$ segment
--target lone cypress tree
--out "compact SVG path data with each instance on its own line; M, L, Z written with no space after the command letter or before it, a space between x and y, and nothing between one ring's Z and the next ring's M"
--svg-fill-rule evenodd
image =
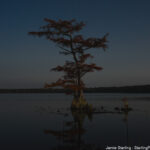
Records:
M88 58L93 58L93 56L89 53L88 52L89 49L98 48L102 48L104 51L107 47L107 34L101 38L95 38L91 37L86 39L81 35L77 33L86 25L82 22L76 22L76 20L59 20L57 21L45 18L44 20L47 24L43 26L40 27L40 31L34 32L29 32L30 35L34 35L39 37L43 37L43 35L47 39L57 44L57 46L61 49L60 54L66 55L72 57L72 61L66 61L64 65L62 66L58 65L57 67L53 68L52 67L52 71L64 72L64 76L60 79L53 83L44 85L47 88L57 86L61 86L65 89L69 89L74 95L74 99L72 103L72 108L84 108L88 106L88 105L83 95L83 90L85 87L85 85L82 79L83 76L89 72L97 71L102 70L102 67L97 66L95 63L86 63Z

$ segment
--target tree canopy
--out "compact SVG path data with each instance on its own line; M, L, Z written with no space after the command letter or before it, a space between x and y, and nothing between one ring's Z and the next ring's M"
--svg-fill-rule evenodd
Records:
M50 69L53 71L62 72L64 72L64 76L56 81L50 84L46 84L45 87L48 88L46 87L62 86L63 88L71 90L74 94L74 96L78 98L77 99L81 96L83 88L85 87L85 85L82 79L83 76L89 72L98 71L102 70L102 67L98 66L94 63L87 63L87 59L95 57L89 52L89 49L97 48L96 49L100 48L104 50L107 48L107 38L108 34L107 34L100 38L91 37L87 38L84 38L83 35L79 34L79 30L80 32L86 24L82 22L78 22L74 19L70 20L57 20L57 21L45 18L44 20L47 24L43 26L41 26L39 31L33 32L29 32L30 35L34 35L40 37L46 37L46 39L51 41L55 43L61 49L60 54L66 55L72 57L72 61L68 61L67 59L64 65L59 65L54 68Z

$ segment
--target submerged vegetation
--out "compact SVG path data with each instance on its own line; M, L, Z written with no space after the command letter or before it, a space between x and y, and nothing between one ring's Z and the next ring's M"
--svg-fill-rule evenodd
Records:
M49 19L44 19L44 20L47 24L41 27L41 30L36 32L29 32L30 35L34 35L40 37L45 37L49 40L57 44L57 46L61 49L60 54L66 55L71 57L72 58L71 62L70 60L66 60L65 64L61 66L61 65L56 66L58 67L52 68L52 71L63 72L64 76L53 83L45 85L45 88L49 88L57 86L60 86L67 90L67 94L69 91L69 94L73 94L74 97L71 108L73 109L88 110L86 109L91 110L92 106L87 103L85 99L83 94L83 90L85 87L85 85L83 81L83 76L90 72L103 70L101 69L103 68L98 66L94 63L87 63L88 58L93 58L93 56L88 51L89 49L93 49L102 48L104 51L107 47L107 37L108 33L101 38L97 38L93 37L85 38L80 34L77 33L82 30L82 28L86 25L82 22L76 22L76 20L59 20L57 21Z

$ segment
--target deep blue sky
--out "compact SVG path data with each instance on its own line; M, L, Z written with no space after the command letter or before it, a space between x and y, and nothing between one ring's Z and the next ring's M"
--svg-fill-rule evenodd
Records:
M85 82L89 87L102 86L118 86L127 85L150 84L150 38L150 0L4 0L0 2L0 58L0 88L38 88L43 87L44 83L54 81L62 75L58 73L49 72L50 68L54 67L58 64L63 64L63 63L67 57L59 54L59 49L53 44L43 38L32 37L27 34L30 31L38 31L39 27L45 24L43 20L45 17L53 19L70 19L74 18L78 21L83 21L87 24L82 33L86 36L98 37L102 37L105 33L109 32L109 47L105 53L103 50L95 50L91 53L96 56L95 59L96 63L104 68L104 71L92 73L85 77Z

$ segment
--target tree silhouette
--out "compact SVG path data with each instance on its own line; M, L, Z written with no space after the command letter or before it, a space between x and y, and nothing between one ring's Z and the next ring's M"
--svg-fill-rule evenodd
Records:
M85 85L82 79L82 77L86 74L90 72L102 70L102 67L97 66L94 62L90 64L86 63L88 58L93 58L93 56L89 53L88 52L89 49L98 48L102 48L104 51L107 47L107 34L101 38L92 38L94 37L87 38L83 38L83 36L79 34L76 34L86 25L82 22L76 22L76 20L59 20L57 21L45 18L44 20L47 24L45 25L40 27L40 31L36 32L29 32L30 35L34 35L40 37L45 37L49 40L57 44L57 46L61 49L60 54L66 55L72 57L72 61L66 61L64 65L60 66L59 64L56 68L52 68L52 71L63 72L64 72L64 76L60 79L59 79L55 82L50 84L46 84L45 87L47 88L49 87L60 86L70 91L74 94L74 100L72 106L76 104L80 105L79 108L81 105L81 100L86 106L87 104L83 96L83 90L85 87Z

